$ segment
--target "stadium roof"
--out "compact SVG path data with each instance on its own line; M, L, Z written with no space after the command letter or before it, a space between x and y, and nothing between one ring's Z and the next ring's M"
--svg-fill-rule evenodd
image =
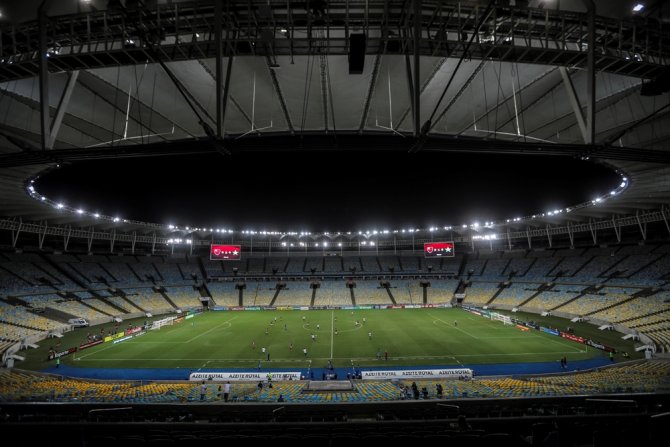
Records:
M658 17L669 17L666 1L646 2L644 10L633 13L634 1L596 0L595 39L595 140L590 144L587 98L588 15L583 1L547 1L421 1L417 15L413 1L229 1L216 4L213 0L196 2L70 0L45 2L45 62L49 71L47 125L51 130L42 142L40 88L40 26L35 15L40 1L11 2L0 7L1 46L0 72L0 215L73 226L169 232L167 228L132 222L105 221L56 208L28 195L29 180L58 164L93 159L189 153L286 150L340 150L454 151L477 153L522 153L559 155L606 162L628 179L625 188L600 202L555 215L510 222L512 229L607 218L660 208L670 203L670 99L667 92L670 51L670 28ZM365 35L365 56L361 74L349 59L352 48L350 34ZM421 40L412 38L418 28Z

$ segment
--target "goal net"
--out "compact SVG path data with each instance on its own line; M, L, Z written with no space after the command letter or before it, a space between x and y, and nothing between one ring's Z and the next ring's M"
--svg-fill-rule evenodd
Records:
M173 325L174 317L167 317L169 318L161 319L162 320L153 321L150 325L150 330L154 330L159 329L164 326L169 326Z
M492 311L491 315L491 319L494 320L502 321L504 325L505 324L507 325L511 325L513 324L510 317L506 315L503 315Z

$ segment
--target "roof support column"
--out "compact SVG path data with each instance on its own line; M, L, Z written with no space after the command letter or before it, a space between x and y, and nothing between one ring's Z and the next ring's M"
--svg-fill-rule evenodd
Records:
M156 237L156 233L154 230L152 240L152 247L151 249L152 255L155 254Z
M668 232L670 235L670 225L667 219L666 214L666 209L664 205L661 209L661 214L662 216Z
M596 85L595 48L596 28L595 24L596 8L595 4L593 0L583 0L587 10L587 20L588 24L587 43L588 47L587 60L587 105L586 128L586 144L595 144L595 139L596 91Z
M568 222L567 226L567 230L570 241L570 248L574 248L574 233L573 231L571 222Z
M135 246L137 238L136 232L134 230L133 234L133 238L131 244L131 254L135 255L134 254L135 250Z
M593 220L591 219L589 219L589 227L592 237L594 245L597 245L597 227L596 229L593 225Z
M94 228L92 225L89 230L88 237L88 253L91 254L92 252L92 245L94 237Z
M510 235L509 226L507 229L507 235L508 247L511 252L512 246Z
M23 225L21 216L18 219L18 226L16 230L12 230L12 245L15 249L16 248L16 244Z
M414 94L413 97L414 127L414 136L418 138L421 126L420 121L420 54L421 32L421 0L414 0L414 9L413 13L414 23L413 31L414 37L414 62L413 89Z
M222 64L222 0L215 0L214 18L215 32L215 45L216 49L215 66L216 73L215 82L216 112L215 116L216 126L216 134L218 138L222 138L222 72L223 74Z
M38 245L40 250L42 249L45 237L47 232L48 226L47 222L45 219L43 222L44 230L40 233L38 233Z
M621 242L621 228L617 223L615 216L612 216L612 220L613 228L615 232L616 237L618 242Z
M569 73L565 67L558 67L563 80L569 100L576 118L581 134L585 144L588 144L588 140L587 127L577 95Z
M47 35L47 18L45 8L47 0L43 0L37 10L38 15L39 39L38 57L39 67L40 122L41 140L41 149L44 150L48 149L50 126L48 80Z
M532 249L531 237L530 234L529 227L527 227L526 232L527 239L528 243L528 248L531 249Z
M51 124L50 131L48 136L47 149L52 149L54 145L64 116L66 111L80 71L73 71L68 73L68 80L59 102L53 122Z
M639 210L637 211L636 212L636 217L639 227L643 240L646 241L647 237L647 229L646 222L643 224L641 221L639 214Z
M112 253L114 252L114 248L116 237L116 229L112 229L110 243L110 253Z
M72 227L68 225L67 230L67 232L63 234L63 242L64 250L62 251L67 251L71 235L72 229Z
M553 247L552 243L552 239L550 231L550 227L548 224L546 227L546 232L548 240L549 246L551 248Z

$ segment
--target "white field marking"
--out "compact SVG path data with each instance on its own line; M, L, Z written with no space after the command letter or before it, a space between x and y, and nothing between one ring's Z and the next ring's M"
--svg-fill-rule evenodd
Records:
M165 343L174 344L183 344L188 343L192 340L180 341L158 340L147 340L137 341L129 340L124 343L128 345L132 345L155 344L161 344ZM226 328L232 327L233 325L227 321L225 321L214 329L218 328L222 325L227 324ZM230 332L226 332L223 336L230 335Z
M220 324L188 340L183 343L189 343L218 328L226 324L232 325L230 322L238 317L239 316L235 316L228 320L227 320Z
M566 348L568 347L572 347L569 343L575 343L573 342L568 342L570 341L562 342L549 338L541 337L540 334L531 332L530 334L539 338L545 339ZM582 350L578 349L573 349L573 352L582 352ZM546 335L550 335L552 334L548 334Z
M190 340L186 341L168 341L164 340L158 341L152 341L148 340L136 341L130 340L124 343L127 344L185 344L190 342ZM228 324L228 327L232 327L232 324L227 321L210 330L216 329L222 325ZM224 334L228 336L228 333ZM238 317L233 317L236 318Z
M193 340L205 334L206 333L218 328L226 323L230 326L233 325L229 322L238 317L236 316L228 320L201 334L187 341L178 342L176 341L127 341L126 344L134 344L157 343L172 343L183 344L188 343ZM94 352L80 356L78 360L94 355L116 346L115 343L111 345L103 348ZM107 359L100 359L103 360L109 360Z
M397 360L434 359L453 359L457 361L459 357L489 357L493 356L500 357L520 355L521 356L530 355L528 356L564 354L575 354L574 351L567 352L559 351L551 351L549 352L504 353L478 354L472 354L433 356L428 355L414 356L398 356L390 357L390 359ZM257 362L259 358L205 359L207 358L185 359L186 358L171 359L159 358L161 359L133 358L128 359L111 358L107 359L96 359L88 361L185 361L207 361L212 363L227 362L231 363L238 362ZM375 360L375 357L343 357L341 358L334 358L331 360L345 360L366 361ZM304 358L294 359L274 359L273 362L293 362L304 363ZM321 358L315 357L311 360L330 360L327 358ZM580 351L576 354L586 354L586 351Z
M81 360L94 354L97 354L101 352L109 349L115 346L117 346L113 344L111 345L103 348L94 352L88 353L90 354L81 355L78 359L78 360L82 361Z
M479 338L456 326L451 325L448 323L440 319L435 317L431 314L427 314L436 319L433 322L434 325L436 321L438 321L442 323L447 327L452 328L458 330L475 339L479 339Z
M331 344L330 355L331 359L333 357L334 341L334 310L331 310Z

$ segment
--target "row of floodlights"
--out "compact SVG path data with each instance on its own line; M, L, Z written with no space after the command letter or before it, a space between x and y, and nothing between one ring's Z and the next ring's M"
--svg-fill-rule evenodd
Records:
M515 218L506 220L507 223L513 222L517 222L528 219L534 219L547 216L553 216L573 211L577 207L567 207L565 208L552 210L544 213L539 214L535 214L531 216L522 218L520 217ZM628 180L626 177L622 177L622 181L619 186L619 187L613 190L608 194L601 196L596 197L590 201L591 205L595 205L604 202L604 201L621 193L628 185Z
M167 244L182 244L180 243L188 244L192 244L192 239L170 238L172 239L168 239Z
M33 184L35 180L31 180L27 188L30 196L38 200L48 204L59 210L68 211L78 215L115 222L121 222L128 223L129 221L117 216L106 216L96 212L88 212L80 208L69 207L61 202L55 202L38 193ZM366 237L393 234L412 234L424 231L432 232L453 230L453 226L446 226L440 227L434 226L424 230L414 228L395 230L376 230L358 231L357 235ZM516 222L569 213L585 204L573 207L560 208L529 216L507 219L506 223ZM170 224L166 228L172 231L205 232L224 234L234 234L235 230L222 228L192 227L188 226L182 227ZM279 236L311 236L313 232L289 232L267 231L244 230L239 233L246 235ZM597 205L622 192L628 185L627 177L622 177L622 181L619 186L608 194L596 197L587 204ZM483 225L478 222L470 224L463 224L460 228L478 230L483 227L490 229L499 224L492 221L486 221ZM354 232L339 232L331 234L336 236L357 234ZM322 235L331 236L330 232L326 232Z

